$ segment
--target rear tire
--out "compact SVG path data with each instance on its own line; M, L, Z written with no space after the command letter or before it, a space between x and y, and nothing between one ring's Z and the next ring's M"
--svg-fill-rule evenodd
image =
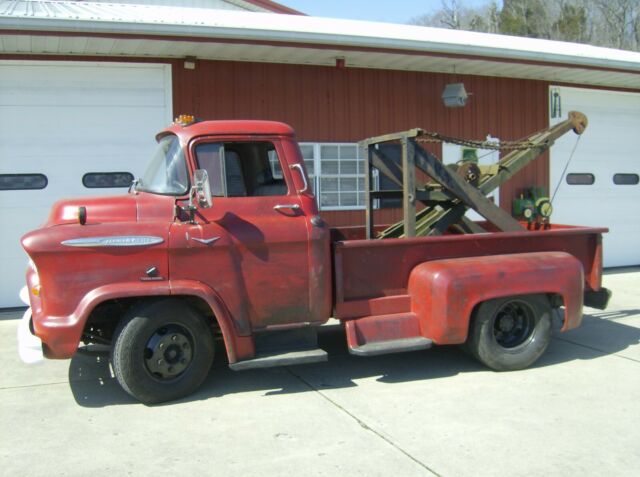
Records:
M498 371L507 371L528 368L547 350L551 337L551 323L552 309L546 295L523 295L494 299L481 303L474 314L466 348L473 356L488 367Z
M203 317L194 309L182 301L174 299L163 299L135 308L123 318L116 331L111 357L116 378L125 391L143 403L158 403L176 399L189 395L199 387L207 376L213 361L214 353L213 335Z

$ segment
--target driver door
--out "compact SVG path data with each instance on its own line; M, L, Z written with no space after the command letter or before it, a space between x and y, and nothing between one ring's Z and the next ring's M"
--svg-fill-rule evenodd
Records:
M196 168L207 169L213 197L212 208L198 210L197 224L178 224L181 233L175 234L177 240L184 241L184 251L180 260L191 264L190 270L197 270L198 279L211 287L224 301L241 331L263 329L270 326L310 321L309 262L309 242L307 218L303 211L301 201L293 187L288 187L280 162L281 154L278 141L235 141L203 140L193 145L191 149ZM176 243L174 250L181 249Z

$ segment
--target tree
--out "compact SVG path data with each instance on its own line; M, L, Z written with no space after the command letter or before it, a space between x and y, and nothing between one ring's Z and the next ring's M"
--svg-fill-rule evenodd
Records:
M600 27L603 43L622 49L634 49L638 50L640 46L640 0L593 0L601 18Z
M487 1L483 6L472 8L467 7L462 0L442 0L441 8L434 13L414 18L411 23L419 25L521 36L584 43L640 51L640 0L561 0L554 2L543 0L504 0L500 9L495 0Z
M495 33L498 32L498 23L497 19L499 10L495 1L488 1L486 5L479 8L473 8L467 7L463 0L442 0L441 4L441 8L432 14L423 15L413 18L410 23L418 25L454 29Z
M536 38L551 38L551 32L548 11L544 3L540 0L504 0L503 7L499 15L499 29L500 33L518 36L522 36Z
M588 42L590 37L587 25L587 13L584 6L576 5L568 3L562 3L560 11L560 15L553 24L552 38L566 41L577 42Z

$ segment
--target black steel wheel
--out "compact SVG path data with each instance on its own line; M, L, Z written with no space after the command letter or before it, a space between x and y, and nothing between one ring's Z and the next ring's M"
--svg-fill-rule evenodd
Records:
M172 380L180 376L183 372L187 370L191 364L193 356L194 338L190 330L178 324L173 323L166 326L162 326L156 330L147 342L144 354L146 368L156 379L163 380Z
M552 309L548 299L545 295L522 295L495 299L484 302L479 305L474 313L466 346L472 355L485 365L495 370L504 371L522 369L531 365L544 353L550 341L551 335L551 321Z
M214 353L213 336L209 327L201 315L186 303L176 299L165 299L145 304L132 310L120 323L116 332L111 355L115 376L124 390L143 403L157 403L176 399L189 395L199 387L206 377L212 364Z

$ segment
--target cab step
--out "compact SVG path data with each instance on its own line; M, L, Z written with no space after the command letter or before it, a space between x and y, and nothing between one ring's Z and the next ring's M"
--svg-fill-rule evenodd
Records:
M313 349L284 352L275 352L259 354L254 358L249 360L240 361L229 365L230 368L235 371L262 368L303 364L327 361L328 357L327 352L321 349L317 348Z
M370 342L360 346L349 348L349 352L354 355L363 356L371 356L394 353L401 352L406 352L426 349L431 348L433 344L432 340L424 337L411 337L413 338L408 338L393 340L373 342Z
M229 365L232 370L242 370L293 365L327 361L327 352L318 348L317 337L318 326L306 326L301 328L278 330L267 330L256 332L254 338L256 353L254 358L237 362Z
M422 336L418 317L415 313L409 312L400 313L373 315L351 320L345 322L345 329L350 354L361 356L370 356L427 349L432 347L433 343L431 339Z

